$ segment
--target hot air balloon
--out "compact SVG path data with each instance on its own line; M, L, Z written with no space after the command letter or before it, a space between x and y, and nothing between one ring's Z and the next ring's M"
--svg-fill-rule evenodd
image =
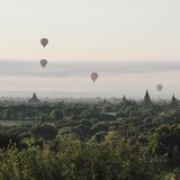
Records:
M45 47L48 43L48 39L46 38L42 38L40 41L40 42L43 46L45 49Z
M163 85L161 84L157 84L156 88L159 92L163 89Z
M98 77L98 73L94 72L91 73L91 78L94 83L96 81Z
M40 59L40 63L43 68L47 65L47 60L46 59L42 59L41 61Z

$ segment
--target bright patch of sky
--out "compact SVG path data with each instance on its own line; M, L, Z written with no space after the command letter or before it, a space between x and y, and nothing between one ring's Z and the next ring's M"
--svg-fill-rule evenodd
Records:
M160 82L164 84L164 90L167 94L178 93L180 88L178 85L180 53L180 10L180 0L153 0L149 1L139 0L93 0L89 1L81 0L68 0L64 1L54 0L7 0L1 2L0 9L0 25L1 29L0 38L0 60L1 68L0 76L1 86L0 90L30 90L35 91L40 90L49 91L47 90L84 91L99 91L101 95L105 91L107 96L122 95L128 93L134 96L135 92L143 94L146 88L151 89L154 91L156 84ZM95 84L91 84L90 77L90 71L96 71L100 74L98 80ZM40 39L45 36L49 39L49 43L44 49L40 44ZM42 69L39 64L40 59L48 59L48 64L46 68ZM150 62L156 62L155 64Z

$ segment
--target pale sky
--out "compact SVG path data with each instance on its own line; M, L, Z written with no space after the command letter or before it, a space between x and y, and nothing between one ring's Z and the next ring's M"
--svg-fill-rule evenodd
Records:
M117 67L119 64L130 62L139 62L144 63L148 66L147 62L174 62L176 66L180 60L180 0L174 0L89 0L68 0L64 1L56 0L7 0L1 2L0 9L0 58L1 64L5 61L12 63L17 61L16 70L11 69L11 74L6 63L7 69L0 78L2 85L1 90L74 90L91 90L92 87L89 81L89 75L90 71L99 71L101 73L96 84L98 90L104 90L109 92L112 90L122 90L120 96L128 91L144 92L146 88L150 89L155 87L158 82L164 83L168 87L167 92L171 94L180 91L180 87L176 87L178 80L174 75L179 76L179 69L172 69L168 71L157 72L149 71L145 72L146 76L139 74L140 69L136 66L135 73L129 72L121 74L115 75L112 63ZM49 67L52 73L51 66L55 68L54 64L58 62L62 67L62 72L66 72L66 65L72 69L76 63L79 63L80 69L76 69L79 73L79 78L70 72L68 76L62 77L59 72L56 77L52 76L33 75L31 70L29 75L21 73L20 62L27 63L31 62L37 64L38 68L33 71L47 72ZM40 45L41 37L48 37L49 43L45 49ZM48 59L48 66L42 70L39 64L40 59ZM101 68L101 63L109 64L109 69L103 72ZM90 68L85 73L83 70L84 64L80 63L87 63ZM109 71L112 71L111 78L109 76ZM88 74L82 77L80 74L83 71L83 75ZM27 85L27 77L28 81L32 85ZM59 79L59 84L57 84L57 76ZM123 90L121 85L119 84L123 84Z

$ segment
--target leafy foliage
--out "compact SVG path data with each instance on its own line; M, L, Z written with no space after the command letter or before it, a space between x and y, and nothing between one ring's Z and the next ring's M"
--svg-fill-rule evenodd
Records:
M19 180L34 180L38 179L47 180L51 179L74 180L134 180L138 179L155 180L176 179L179 177L180 157L180 121L179 117L180 113L179 107L173 107L163 104L156 104L152 102L145 106L140 102L130 101L125 99L117 104L97 104L67 103L61 102L53 104L46 103L35 106L22 105L0 106L0 122L3 120L7 121L11 119L14 123L21 118L23 124L11 126L0 126L0 179L4 180L8 179ZM26 123L27 118L29 123Z

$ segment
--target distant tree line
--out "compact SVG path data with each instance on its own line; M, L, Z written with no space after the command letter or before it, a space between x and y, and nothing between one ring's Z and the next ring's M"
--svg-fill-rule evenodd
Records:
M59 179L70 180L74 179L112 180L117 179L121 180L142 179L150 180L171 179L178 179L179 175L180 157L180 108L179 103L175 105L157 102L152 102L147 95L149 104L145 106L143 102L137 102L133 100L128 100L125 98L117 104L107 103L100 104L78 103L66 103L64 102L33 105L13 105L5 106L1 105L0 110L0 124L2 120L10 120L14 122L14 126L0 126L0 179L28 180L37 179ZM22 120L22 125L16 125L16 120ZM26 123L27 120L32 123Z

